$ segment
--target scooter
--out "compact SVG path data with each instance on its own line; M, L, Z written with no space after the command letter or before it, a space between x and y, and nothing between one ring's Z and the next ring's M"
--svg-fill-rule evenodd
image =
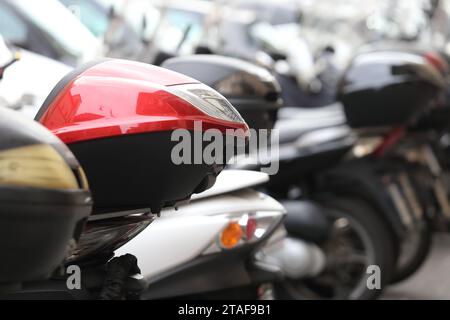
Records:
M428 192L420 189L420 183L415 183L415 192L420 194L413 195L407 190L411 189L415 173L418 170L423 173L425 167L417 168L417 164L412 164L408 161L390 158L391 166L394 162L401 171L395 175L400 177L393 177L392 181L397 185L393 188L395 195L388 196L396 198L395 202L395 206L399 212L403 211L404 221L412 220L410 216L416 216L416 220L420 220L414 228L418 232L413 232L411 237L403 243L408 243L407 249L402 251L403 253L396 271L392 281L398 281L404 279L415 271L422 263L425 259L430 247L431 241L431 230L430 221L425 221L422 217L421 211L427 211L426 218L428 220L432 217L434 208L426 198L431 198L425 193ZM348 122L341 104L337 103L329 106L326 104L318 110L311 110L311 113L306 110L301 110L300 114L301 120L296 121L292 119L296 117L297 112L296 108L285 108L280 113L280 117L292 120L293 121L283 121L280 126L282 130L287 127L296 128L300 131L312 128L342 125L344 125ZM288 75L278 74L278 78L283 88L283 99L288 102L288 106L298 106L307 107L324 105L322 100L315 104L304 103L309 101L306 97L305 93L300 90L297 81ZM336 55L333 48L331 47L323 52L324 56L322 60L327 66L325 76L330 76L334 79L337 70L331 70L335 64L328 60ZM372 148L365 143L359 143L355 150L358 154L362 153L367 154L366 150ZM310 53L300 49L292 51L293 54L298 56L297 59L301 59L304 52L307 57ZM410 176L407 183L403 176L406 170ZM433 65L436 61L430 55L426 55ZM442 190L436 193L441 194L439 202L445 202L442 196ZM435 178L429 178L429 173L427 181L440 180ZM436 166L434 166L432 175L436 176ZM336 83L335 87L337 86L338 81L332 80L331 84ZM322 98L326 100L330 98L321 94ZM405 206L404 202L407 197L409 203ZM341 62L338 69L344 70ZM331 92L337 91L337 89L332 88ZM331 101L335 100L334 96L331 96ZM363 43L360 41L351 41L357 43ZM417 179L424 179L423 175ZM397 189L401 190L398 195ZM279 57L276 59L283 59L283 57ZM436 186L432 186L431 189L436 188ZM441 190L442 186L437 188ZM266 7L270 7L269 3ZM363 75L360 79L364 79Z
M195 298L268 299L273 298L272 285L289 275L299 279L313 276L321 272L325 265L325 257L318 247L300 240L288 237L282 225L285 209L276 200L253 189L257 185L269 181L267 174L248 171L225 170L219 177L214 187L204 193L194 196L190 204L162 212L162 216L149 228L116 252L117 256L129 252L138 257L142 274L147 288L142 295L143 299L182 298ZM163 243L159 240L171 235L170 239Z
M239 60L215 56L194 56L168 60L163 66L192 76L201 79L219 90L233 102L252 128L262 128L262 123L266 123L266 127L271 127L275 123L278 110L281 105L279 85L270 73L259 67ZM331 235L334 229L339 230L339 224L334 225L333 221L338 220L335 215L342 214L342 210L330 210L306 199L290 201L287 197L277 193L270 193L279 198L288 210L286 225L291 237L309 244L313 247L324 250L324 246L328 241L333 242ZM280 149L280 159L268 161L274 163L280 161L280 172L272 176L270 182L266 183L263 190L271 192L270 186L274 183L279 184L284 184L280 178L287 173L284 164L296 160L297 166L304 166L310 163L308 154L287 148L282 145ZM344 134L341 140L337 139L325 140L322 146L324 151L337 146L336 158L331 158L330 163L334 164L352 145L353 140ZM259 158L251 167L260 169L264 166L257 166ZM327 264L334 259L328 259L332 256L327 254ZM337 270L338 268L329 265L328 269ZM343 295L339 298L348 298L352 295ZM340 261L345 262L345 258L341 256ZM352 298L358 297L356 292ZM304 279L295 278L300 281L304 281ZM329 152L328 156L334 154ZM301 159L307 162L300 162ZM360 283L364 282L362 278Z
M410 161L413 159L404 156L405 146L409 146L409 150L416 154L421 153L423 159L423 151L411 149L411 146L419 143L417 132L419 127L424 127L431 117L426 114L441 114L441 108L425 111L410 115L410 119L402 125L398 120L396 127L392 129L390 133L382 130L368 130L366 125L354 120L360 116L340 104L336 104L311 110L295 110L295 108L287 108L282 116L287 119L284 123L291 122L295 123L294 118L300 119L306 117L317 123L328 123L332 121L339 123L349 123L353 127L358 128L360 135L360 141L355 149L355 154L359 157L368 156L373 159L379 159L394 174L389 179L395 186L388 186L391 200L410 231L403 242L403 249L392 281L397 282L405 279L416 271L425 260L430 249L432 226L436 210L432 205L436 200L430 199L430 193L439 194L439 188L430 176L431 172L427 167L426 161ZM431 77L423 79L424 94L430 90L429 85L443 89L446 83L439 71L439 58L427 51L405 49L404 47L399 49L375 49L363 51L360 55L364 57L384 57L385 61L401 56L408 57L412 64L415 59L426 67ZM407 101L407 86L403 86L404 92L400 92L395 107L399 110L399 114L407 114L413 110L406 107L410 105ZM434 105L441 102L440 92L434 96L430 94L428 105ZM372 117L372 112L367 114L367 118L371 117L374 121L378 121L377 127L382 127L384 120L380 111L380 118ZM371 71L367 68L367 73L361 73L357 76L363 81L370 78Z
M284 216L284 208L273 198L251 189L269 181L269 175L260 172L224 170L213 188L199 195L194 196L191 203L173 210L163 211L162 216L148 229L116 252L117 256L128 251L139 258L147 289L142 297L149 298L186 297L215 297L270 298L272 285L287 277L299 279L315 276L324 269L326 259L320 248L313 243L287 236L285 228L280 225ZM274 124L275 115L280 105L276 95L273 101L266 101L260 98L271 94L276 83L263 69L234 60L235 64L229 71L230 81L222 85L249 89L258 88L262 91L255 96L244 97L240 101L238 110L252 129L263 129L268 133ZM313 218L301 214L291 215L290 220L295 221L298 227L307 226L309 219L326 220L318 209ZM176 235L163 245L159 239L166 238L168 233ZM251 81L252 88L238 78L235 74L241 74L247 81ZM220 68L220 64L214 64L214 57L208 57L211 64Z
M383 180L389 172L380 161L379 165L368 159L357 159L331 169L326 169L339 161L354 145L350 129L338 125L318 124L319 128L303 128L298 126L302 122L296 121L297 126L288 126L284 123L279 123L282 146L280 150L280 173L272 178L266 189L278 198L295 199L300 196L314 199L341 214L336 220L343 224L342 230L359 235L362 243L356 245L376 253L374 262L374 256L369 257L369 261L358 259L353 262L357 265L378 265L383 262L383 276L386 285L389 281L391 271L395 261L397 237L401 238L407 228L393 200L385 200L391 196ZM226 80L233 78L231 70L233 62L225 62L216 57L185 57L167 61L164 66L177 71L182 72L206 82L236 101L242 100L242 96L256 92L250 90L239 94L222 91L231 88ZM374 294L367 291L364 276L357 289L349 294L355 297ZM354 69L350 68L348 76L369 69L372 61L368 59L366 64L355 64ZM427 99L432 100L442 83L431 81L433 89ZM420 60L422 64L415 66L428 71L428 76L440 78L428 68L425 61ZM387 65L405 62L397 57L398 60L384 61ZM215 72L208 72L209 64L213 64ZM419 109L428 103L418 103L414 107ZM373 240L372 244L363 241L368 238ZM355 97L348 91L347 99ZM341 199L329 197L333 195L340 195ZM302 175L306 183L300 183ZM398 120L387 118L386 122ZM360 104L351 104L355 109ZM364 96L355 94L360 100ZM330 123L337 121L331 117ZM371 122L368 116L363 119ZM357 233L364 229L366 233ZM242 82L245 76L240 76ZM397 116L394 111L392 117ZM311 177L313 171L316 176ZM369 97L371 92L367 90ZM324 109L322 113L328 113ZM326 129L320 129L321 125Z
M65 143L82 164L90 184L94 203L91 215L83 228L77 229L80 234L78 245L72 247L67 254L65 267L80 268L82 277L80 290L70 290L66 283L67 275L54 274L51 279L38 282L27 282L9 293L8 298L84 298L119 299L139 297L142 290L139 280L130 277L140 272L136 258L130 255L111 259L115 250L133 238L149 225L163 208L177 205L188 200L193 193L199 193L210 188L223 167L220 162L176 165L171 161L171 153L175 144L171 139L172 132L177 129L194 130L194 121L200 121L206 128L218 130L245 141L248 137L248 128L245 122L227 100L213 90L186 76L151 66L120 60L96 61L77 69L63 79L50 94L35 119L48 128ZM129 173L139 169L138 179L129 179ZM210 103L205 97L221 103L221 109ZM195 89L201 90L204 95L196 95ZM201 152L209 144L199 145ZM186 177L183 181L178 180L180 176ZM229 157L224 153L225 160ZM153 152L158 147L158 153Z
M47 279L52 273L60 267L70 251L79 241L82 228L91 212L92 200L82 169L73 155L64 144L41 126L13 111L0 106L0 232L0 246L3 256L0 268L0 297L20 290L27 282ZM2 66L0 74L5 70L7 66Z

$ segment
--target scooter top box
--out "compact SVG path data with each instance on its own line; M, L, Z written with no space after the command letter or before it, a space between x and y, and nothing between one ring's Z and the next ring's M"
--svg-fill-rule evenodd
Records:
M419 54L391 50L389 51L377 51L360 53L355 56L341 79L338 89L338 97L342 101L349 125L353 127L379 127L408 124L416 118L431 105L445 85L445 81L439 71L429 62L427 58Z
M183 129L190 133L214 129L222 135L225 149L234 139L224 139L227 135L248 139L249 133L248 126L231 104L217 92L193 79L169 70L141 63L122 60L101 60L79 68L61 80L44 103L36 118L66 143L85 169L94 198L94 214L101 213L123 212L138 209L148 209L157 214L162 208L190 198L191 194L201 192L212 186L217 175L229 159L224 151L222 161L210 162L192 158L199 157L211 142L199 141L193 133L189 140L192 157L181 163L174 161L172 154L174 147L181 143L183 139L171 137L176 129Z
M70 249L78 241L85 222L91 213L92 205L91 196L82 170L75 158L65 145L50 132L35 122L25 118L17 112L0 107L0 248L2 255L0 266L0 284L42 280L49 276L66 258Z
M238 59L215 55L192 55L194 56L179 57L170 59L163 63L163 67L181 73L199 80L218 91L227 98L240 113L252 129L272 129L277 118L277 114L282 105L281 92L281 87L273 75L266 69L248 62Z

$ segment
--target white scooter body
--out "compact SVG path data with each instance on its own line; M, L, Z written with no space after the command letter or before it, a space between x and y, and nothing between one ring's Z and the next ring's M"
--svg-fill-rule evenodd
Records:
M204 193L194 196L191 202L176 209L165 209L157 220L140 234L117 251L115 255L130 253L137 256L142 275L147 281L157 275L188 262L200 256L214 243L217 236L230 221L226 216L234 213L263 211L284 213L284 209L280 203L268 196L247 188L264 183L269 179L267 175L259 172L226 170L220 174L214 187Z
M266 182L270 179L266 174L252 171L232 170L225 170L218 178L214 187L204 193L194 196L191 203L182 206L177 209L164 210L159 218L139 235L115 252L117 256L129 253L137 257L142 277L149 283L158 276L183 265L201 256L218 251L210 250L215 247L217 237L230 221L228 215L259 212L277 213L281 216L286 212L281 204L271 197L249 188ZM280 227L264 245L264 249L256 256L261 268L279 273L285 270L283 263L289 262L298 267L297 273L291 271L290 276L300 277L314 275L321 271L325 263L325 258L317 248L296 239L288 239L284 227ZM309 260L312 256L316 259L313 263ZM288 252L288 260L282 252Z

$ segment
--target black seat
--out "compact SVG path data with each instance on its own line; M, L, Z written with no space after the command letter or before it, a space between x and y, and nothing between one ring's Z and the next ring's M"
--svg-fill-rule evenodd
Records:
M334 105L334 106L311 109L289 108L285 108L281 109L278 116L279 120L276 122L275 127L278 131L280 135L280 143L288 143L293 142L299 138L303 134L320 129L342 126L346 124L346 119L344 114L340 105Z
M331 230L332 224L326 213L326 210L317 204L309 201L283 201L281 202L287 211L287 216L284 223L289 235L300 239L306 241L321 245L327 240Z
M289 107L283 107L278 113L278 119L293 119L295 118L308 120L325 119L339 119L345 123L346 119L344 109L342 103L338 102L329 105L318 107L313 108Z
M278 174L271 176L270 185L285 185L291 179L299 179L303 176L331 166L339 162L353 146L355 141L355 137L349 127L345 126L337 126L333 127L311 130L306 130L297 136L289 136L289 140L280 135L280 144L277 152L267 152L263 150L256 154L247 155L248 159L239 157L229 163L229 168L240 170L260 170L264 167L267 167L274 162L279 164L279 170Z

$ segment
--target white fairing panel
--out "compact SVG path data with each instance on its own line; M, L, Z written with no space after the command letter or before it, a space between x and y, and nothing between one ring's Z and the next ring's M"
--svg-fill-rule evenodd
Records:
M118 256L129 253L135 255L138 259L140 269L143 276L147 281L161 273L181 265L196 258L214 241L215 237L227 223L226 219L208 216L188 217L182 217L178 216L174 219L170 217L163 217L158 219L134 239L116 252Z
M181 216L201 216L206 215L210 216L215 215L244 213L260 211L278 211L283 212L285 211L283 207L280 203L269 196L251 189L245 189L238 191L200 200L194 201L187 205L180 207L179 210L164 210L162 214L163 217L170 216L170 217Z
M116 251L116 255L121 255L129 253L137 257L144 279L149 280L162 273L195 259L205 251L214 241L229 221L224 215L231 214L247 213L259 211L275 211L284 212L284 208L274 199L253 190L246 189L235 192L195 201L178 209L164 210L160 218L131 241Z
M224 170L217 178L217 180L213 187L200 194L193 195L191 199L194 201L197 200L206 198L235 191L260 185L265 183L269 181L269 176L265 173L253 171L239 170Z

